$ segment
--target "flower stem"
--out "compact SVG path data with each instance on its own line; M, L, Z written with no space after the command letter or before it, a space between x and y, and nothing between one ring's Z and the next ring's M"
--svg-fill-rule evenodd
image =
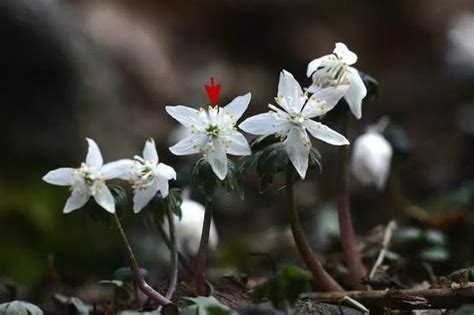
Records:
M349 207L348 176L348 162L349 150L348 146L340 146L338 152L338 166L336 182L337 186L337 202L339 225L342 246L346 263L349 271L349 275L354 289L364 289L365 287L361 284L361 280L366 274L366 270L362 262L360 254L357 248L354 233L351 215ZM349 127L349 118L347 113L342 119L342 133L347 136Z
M162 306L167 305L172 303L169 299L165 297L158 292L153 289L145 280L142 274L141 274L139 266L136 260L132 249L130 245L127 237L119 219L116 213L114 213L113 217L121 238L122 245L124 249L128 259L129 267L131 268L135 282L143 293L158 306Z
M306 266L312 274L314 282L324 291L343 291L343 289L326 271L311 249L305 237L299 218L294 199L293 182L293 167L290 162L287 168L287 175L286 180L288 200L288 207L290 218L290 224L294 239L299 252Z
M212 202L210 199L206 199L205 213L204 218L199 249L197 257L196 269L195 274L195 278L196 294L199 296L207 296L207 290L205 278L205 270L207 257L208 245L212 215Z
M171 267L170 278L167 292L166 293L166 298L171 299L175 291L178 277L178 252L176 234L173 214L169 208L170 207L166 207L166 214L168 223L170 239L170 255L171 253L170 263Z

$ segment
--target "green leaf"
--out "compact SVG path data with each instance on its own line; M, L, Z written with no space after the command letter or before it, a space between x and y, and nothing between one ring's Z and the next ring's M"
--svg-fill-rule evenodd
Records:
M274 276L263 283L255 287L251 292L252 298L256 303L262 302L267 298L270 300L275 308L284 309L286 305L285 301L286 301L293 305L301 293L306 292L310 292L313 288L311 275L306 271L296 266L291 265L285 267Z
M354 309L363 313L369 313L369 311L363 304L348 296L344 296L339 302L340 305L346 306Z
M206 158L200 158L193 166L191 172L191 180L194 186L196 186L208 199L212 198L216 190L219 186L223 186L229 193L236 192L243 200L243 180L239 166L235 164L232 160L228 159L227 163L228 167L227 175L224 180L220 180L214 173Z
M474 314L474 305L470 304L466 305L464 305L459 308L452 313L452 315L470 315Z
M121 312L120 311L119 315L160 315L160 312L158 311L144 312L140 312L132 310L126 310Z
M423 260L431 262L441 262L446 261L450 258L449 252L446 248L442 247L431 247L433 248L428 248L421 251L420 256Z
M71 297L70 300L70 304L74 307L76 311L75 314L80 315L89 315L89 307L85 304L79 299L75 297Z
M15 300L11 302L0 304L0 314L3 315L43 315L43 311L37 306L28 302Z
M192 304L185 307L182 311L181 309L180 315L197 315L195 314L202 315L229 315L233 313L230 308L220 303L218 300L211 296L205 297L199 296L201 297L185 297L182 299L189 302Z

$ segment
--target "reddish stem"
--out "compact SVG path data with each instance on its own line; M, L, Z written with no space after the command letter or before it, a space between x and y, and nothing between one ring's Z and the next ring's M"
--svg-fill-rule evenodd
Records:
M205 272L207 259L208 244L212 217L212 203L210 199L206 199L205 213L204 218L199 249L197 257L195 276L196 295L201 296L207 296L208 292L207 291L205 276Z
M293 186L293 167L290 162L287 168L287 176L286 180L288 200L288 207L290 218L290 225L297 248L306 266L312 274L314 282L324 291L343 291L343 289L326 271L319 260L312 251L305 237L304 232L301 226L298 213L295 204Z

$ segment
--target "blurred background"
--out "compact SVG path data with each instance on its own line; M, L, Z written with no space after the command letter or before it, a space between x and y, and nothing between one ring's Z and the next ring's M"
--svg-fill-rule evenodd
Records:
M364 101L362 120L352 122L350 141L383 116L389 116L401 149L395 151L390 178L384 191L362 186L351 177L351 202L357 233L363 235L394 218L407 228L438 233L442 240L436 251L421 258L433 265L440 275L470 264L473 257L474 157L474 3L468 0L444 1L310 1L270 0L172 1L3 0L0 4L2 86L0 90L0 160L0 282L16 284L24 296L37 300L55 277L77 292L103 279L111 279L114 270L126 264L114 230L80 210L68 215L61 214L68 190L42 183L42 176L56 167L79 165L86 155L86 136L96 139L107 162L141 153L145 140L152 136L157 143L160 159L179 170L175 187L187 187L189 167L198 156L176 158L166 149L179 139L176 123L164 111L164 105L177 104L199 106L208 103L203 87L212 75L222 86L220 102L223 106L235 96L252 92L252 101L246 116L263 111L276 94L279 71L287 69L306 87L312 82L305 77L307 62L333 51L335 42L342 41L359 56L357 68L379 81L379 98ZM223 192L218 196L215 217L220 243L212 263L217 274L264 272L265 267L250 267L244 253L255 251L271 253L277 265L300 261L289 236L284 193L277 190L284 185L282 178L276 179L272 188L260 195L256 175L252 172L245 177L245 201ZM337 253L337 222L334 205L335 148L315 141L323 156L323 173L313 171L296 189L300 210L315 249ZM143 227L144 215L132 216L124 213L126 226L143 266L165 277L167 251L155 230ZM418 265L424 244L414 250L413 264ZM399 253L406 265L410 257L402 254L408 247L401 243ZM204 198L196 191L191 192L193 199L202 202ZM86 300L87 293L75 292ZM331 112L327 119L331 126Z

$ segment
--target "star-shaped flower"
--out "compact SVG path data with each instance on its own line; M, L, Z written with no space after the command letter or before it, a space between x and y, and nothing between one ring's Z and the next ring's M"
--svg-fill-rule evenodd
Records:
M312 144L307 131L314 137L333 145L346 145L350 142L342 135L319 122L312 120L312 118L323 115L334 107L347 89L347 85L342 85L319 90L309 98L307 93L303 93L300 85L295 79L291 73L283 70L280 75L280 79L278 89L278 96L275 100L279 107L269 104L270 111L266 113L256 115L247 119L239 125L241 129L249 133L257 135L266 135L275 134L281 138L285 145L290 160L302 179L304 179L307 171L309 154Z
M339 42L335 44L335 48L331 54L315 59L308 64L307 73L308 77L312 76L313 84L307 88L308 92L314 93L323 88L334 87L342 84L349 85L344 97L355 117L359 120L362 116L362 100L367 94L367 90L361 77L357 69L350 66L356 63L358 58L356 54L349 50L345 44Z
M150 139L146 141L143 152L143 157L135 156L135 160L128 160L131 162L127 165L124 163L126 170L121 178L127 180L131 183L134 190L134 196L133 200L134 204L134 212L137 213L141 211L160 190L162 198L168 197L169 191L169 180L176 179L176 173L173 168L163 163L159 163L159 160L154 140L150 138Z
M70 186L71 192L71 196L69 197L63 210L64 213L68 213L74 210L81 208L92 196L99 205L107 211L111 213L115 213L115 202L112 194L106 185L106 181L114 178L118 178L122 176L124 171L123 165L128 163L127 160L121 160L105 164L103 164L103 159L99 148L94 140L87 138L89 147L85 162L83 162L79 168L60 168L49 172L42 178L46 182L54 185L65 186Z
M245 137L237 130L236 125L237 121L243 114L247 108L251 98L251 94L249 93L242 96L239 96L232 100L229 104L222 108L218 106L209 106L207 112L203 107L198 110L193 108L180 105L176 106L166 106L167 113L191 131L191 135L185 138L169 149L174 155L185 155L199 153L203 153L217 177L222 180L227 176L227 154L242 156L243 155L249 155L251 151Z

